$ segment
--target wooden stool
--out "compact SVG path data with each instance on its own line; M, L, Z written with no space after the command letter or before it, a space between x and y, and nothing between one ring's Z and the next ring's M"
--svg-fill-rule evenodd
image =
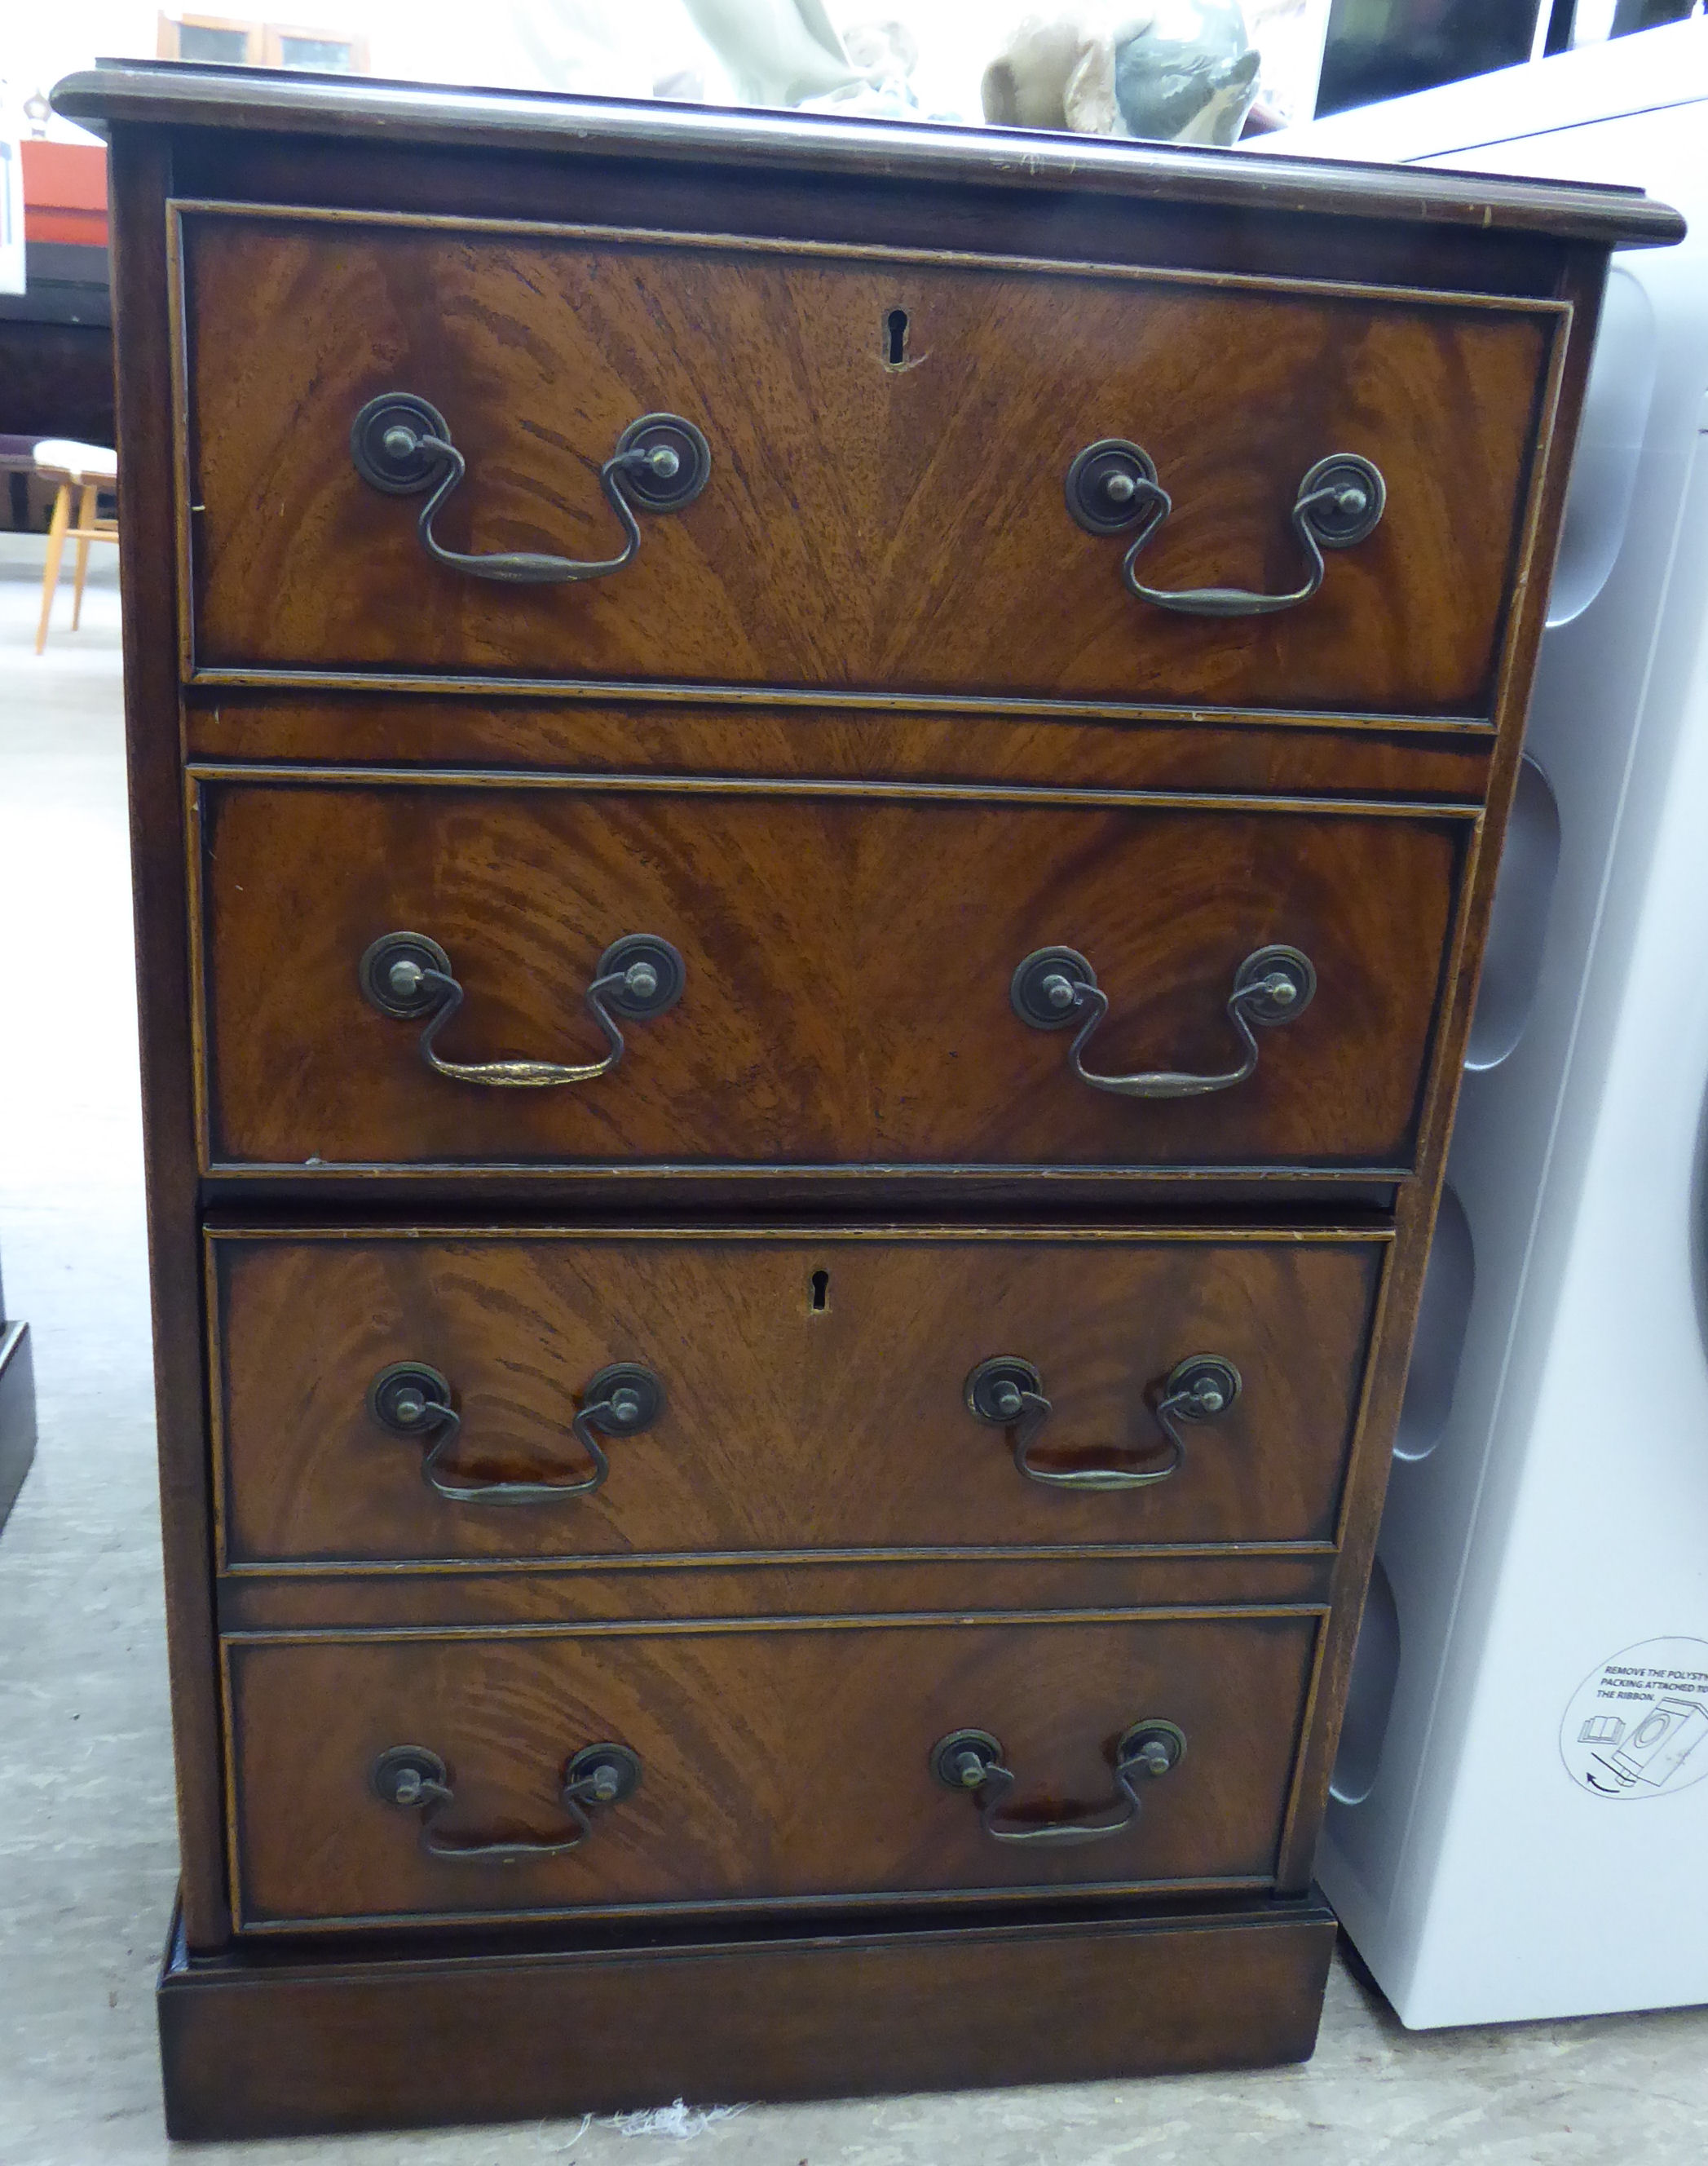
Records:
M36 654L43 653L66 540L76 542L72 631L78 628L90 541L119 542L118 522L98 517L98 493L102 488L114 489L117 480L117 453L104 448L66 440L46 439L35 446L35 471L57 481L58 488L50 526L41 612L35 646ZM76 524L71 524L73 492L77 494Z

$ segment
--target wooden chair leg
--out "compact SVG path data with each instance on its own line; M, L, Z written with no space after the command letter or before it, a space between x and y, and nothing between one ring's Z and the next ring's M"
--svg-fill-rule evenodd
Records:
M80 494L76 523L77 536L76 548L73 610L71 628L74 632L79 628L91 535L94 527L98 507L98 490L94 483L84 485Z
M66 534L70 523L72 493L72 483L68 480L60 483L50 522L45 573L42 607L34 650L38 657L44 652L54 594L59 575Z

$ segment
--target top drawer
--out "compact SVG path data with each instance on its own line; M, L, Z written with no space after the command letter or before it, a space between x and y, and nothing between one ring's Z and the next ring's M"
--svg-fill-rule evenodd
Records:
M198 668L419 674L1048 701L1487 716L1562 306L987 258L206 207L182 210L191 659ZM1300 507L1306 478L1332 454L1369 461L1386 484L1380 522L1351 546L1330 548L1319 589L1267 614L1187 615L1130 591L1122 563L1137 528L1094 533L1070 515L1066 483L1077 454L1106 438L1137 444L1166 493L1107 494L1101 466L1087 478L1090 510L1147 523L1131 577L1157 594L1215 588L1277 599L1310 584L1310 525L1344 541L1350 512ZM698 494L668 510L646 506L699 478L691 436L645 438L677 468L600 473L633 423L664 414L702 431L710 459ZM398 408L366 431L372 471L419 489L390 494L357 471L351 428L371 401L392 393L426 402L465 467L407 443L433 424ZM635 506L638 550L618 571L558 584L519 578L518 553L591 563L621 554ZM417 529L426 508L432 539L447 554L513 559L509 577L433 557Z

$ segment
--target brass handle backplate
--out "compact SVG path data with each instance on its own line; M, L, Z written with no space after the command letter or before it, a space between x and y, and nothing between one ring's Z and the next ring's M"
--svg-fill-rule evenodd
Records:
M598 1437L638 1435L656 1421L665 1403L662 1387L654 1372L635 1363L616 1363L603 1368L589 1379L569 1426L592 1462L592 1471L579 1479L558 1482L460 1481L445 1472L442 1461L461 1432L461 1422L447 1377L424 1362L405 1360L387 1366L372 1379L365 1402L372 1418L392 1434L419 1442L431 1440L421 1462L422 1479L440 1497L457 1503L525 1505L560 1502L590 1494L604 1485L611 1468Z
M1179 1424L1213 1420L1231 1407L1243 1387L1238 1369L1222 1355L1199 1354L1182 1360L1170 1371L1152 1404L1152 1413L1170 1451L1161 1465L1131 1460L1084 1468L1051 1468L1036 1465L1031 1455L1053 1410L1036 1366L1019 1356L997 1356L981 1362L968 1376L963 1390L967 1408L981 1422L1010 1431L1015 1467L1027 1479L1043 1486L1087 1492L1107 1492L1150 1487L1173 1477L1184 1461L1188 1444Z
M558 1802L571 1825L567 1836L510 1839L456 1838L443 1832L438 1824L453 1810L456 1800L451 1775L444 1758L430 1748L410 1745L391 1746L382 1753L371 1772L371 1784L377 1796L388 1806L419 1814L419 1838L422 1850L435 1859L454 1863L521 1864L573 1851L593 1832L592 1809L619 1803L634 1794L642 1778L639 1757L621 1744L604 1742L583 1748L565 1763L559 1778Z
M1148 1717L1130 1726L1117 1741L1112 1754L1115 1798L1113 1810L1046 1820L1004 1819L1004 1812L1019 1779L1007 1766L1002 1745L990 1732L975 1729L957 1730L940 1740L930 1754L931 1773L945 1788L973 1798L982 1832L1000 1842L1063 1846L1091 1842L1117 1836L1133 1823L1141 1809L1137 1783L1165 1776L1179 1764L1188 1749L1184 1733L1173 1722Z
M354 419L351 437L351 460L364 482L385 494L409 495L430 490L418 517L417 531L423 549L435 563L461 574L509 584L553 584L588 580L616 573L635 559L642 540L635 510L656 514L681 510L700 494L710 476L711 454L706 438L693 423L669 414L644 415L627 427L599 471L600 488L625 532L624 547L611 558L584 561L535 552L463 553L445 547L433 531L435 517L467 474L467 464L442 415L425 399L408 392L391 392L368 400Z
M1290 515L1292 527L1307 559L1307 574L1299 588L1277 594L1230 588L1165 590L1145 585L1136 578L1136 560L1173 511L1173 500L1158 479L1155 463L1143 448L1126 440L1104 439L1084 447L1070 464L1064 486L1068 509L1077 522L1094 535L1112 535L1137 529L1122 561L1122 580L1136 598L1172 613L1223 619L1279 613L1308 602L1321 587L1326 570L1323 549L1348 549L1366 539L1381 520L1387 500L1384 477L1373 462L1356 453L1335 453L1317 462L1301 477Z
M1307 956L1295 948L1273 944L1257 949L1239 964L1225 1002L1226 1012L1245 1049L1242 1059L1231 1069L1211 1074L1163 1070L1112 1076L1085 1067L1083 1051L1110 1012L1110 1003L1086 956L1068 947L1050 947L1034 951L1016 967L1010 985L1011 1005L1022 1021L1039 1030L1057 1030L1079 1024L1068 1055L1072 1073L1091 1087L1110 1093L1147 1099L1169 1099L1210 1094L1247 1081L1258 1065L1259 1048L1252 1026L1272 1027L1293 1022L1309 1006L1316 990L1316 971Z
M401 931L383 934L366 948L358 964L358 980L364 997L382 1013L397 1019L424 1021L417 1049L428 1066L445 1078L491 1087L556 1087L588 1081L606 1075L620 1063L626 1048L619 1018L636 1022L655 1019L676 1004L685 986L685 965L678 951L667 940L651 934L626 934L605 950L583 995L583 1004L606 1038L608 1052L597 1062L569 1065L525 1059L472 1063L447 1060L435 1049L438 1037L464 1002L465 989L455 976L445 949L426 935Z

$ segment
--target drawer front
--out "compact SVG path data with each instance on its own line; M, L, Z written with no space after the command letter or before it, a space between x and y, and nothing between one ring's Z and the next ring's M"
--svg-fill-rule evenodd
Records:
M417 1920L713 1904L753 1905L1076 1887L1263 1883L1273 1877L1319 1620L1308 1615L1265 1615L1114 1621L851 1620L836 1626L228 1641L225 1647L235 1806L233 1883L243 1926ZM581 1795L585 1831L561 1794L568 1763L592 1746L616 1746L639 1761L639 1787L611 1802ZM993 1741L1014 1783L951 1789L933 1773L934 1748L969 1729ZM1184 1751L1164 1772L1148 1773L1121 1742L1146 1725L1172 1726ZM1124 1824L1090 1841L1002 1840L1008 1832L1069 1821ZM505 1850L503 1858L443 1855L477 1846ZM409 1764L417 1781L395 1795L396 1771ZM580 1835L573 1848L530 1852Z
M195 658L201 663L1004 697L1486 716L1560 309L1269 283L735 244L662 246L655 240L212 212L184 216ZM639 554L610 575L551 584L506 583L430 559L415 532L425 498L371 486L352 463L351 425L372 399L395 392L428 402L467 469L431 523L445 549L609 561L626 538L599 477L631 423L661 412L692 422L709 445L709 476L685 508L640 515ZM1306 475L1334 453L1373 462L1387 487L1380 524L1355 546L1332 548L1319 592L1276 615L1183 615L1128 591L1121 564L1131 533L1089 532L1069 514L1065 483L1078 452L1112 437L1141 446L1173 507L1135 559L1134 576L1152 589L1296 592L1310 568L1294 516Z
M217 1166L440 1165L585 1170L612 1165L1310 1167L1408 1168L1469 818L1321 806L944 792L924 800L776 786L482 785L408 780L201 780L201 977L208 1159ZM613 1035L588 1012L588 994L620 940L662 940L680 959L680 999L625 1022L620 1065L556 1088L437 1073L419 1054L426 1016L436 1059L464 1070L520 1059L590 1070L611 1058ZM360 969L387 935L404 931L433 943L463 1000L421 980L414 1012L387 1014ZM1109 1007L1097 1028L1091 991L1070 989L1069 1028L1036 1027L1014 1004L1019 966L1057 945L1083 959ZM1281 947L1308 959L1315 991L1263 1026L1261 991L1231 999L1249 959ZM1194 1096L1125 1096L1073 1073L1074 1045L1087 1077L1162 1076L1243 1079ZM1036 1018L1057 1022L1041 985L1062 973L1041 969L1029 996Z
M326 1561L664 1556L1115 1545L1325 1542L1331 1540L1384 1244L1326 1238L1025 1234L967 1238L938 1233L426 1238L214 1236L211 1245L224 1561L238 1568ZM588 1386L617 1364L656 1377L658 1403L638 1426L586 1412L610 1397ZM967 1385L984 1364L1029 1366L1045 1406L1005 1409ZM444 1414L398 1418L397 1374ZM554 1491L498 1508L522 1483ZM1226 1403L1201 1405L1205 1377ZM1129 1486L1087 1490L1093 1475Z

